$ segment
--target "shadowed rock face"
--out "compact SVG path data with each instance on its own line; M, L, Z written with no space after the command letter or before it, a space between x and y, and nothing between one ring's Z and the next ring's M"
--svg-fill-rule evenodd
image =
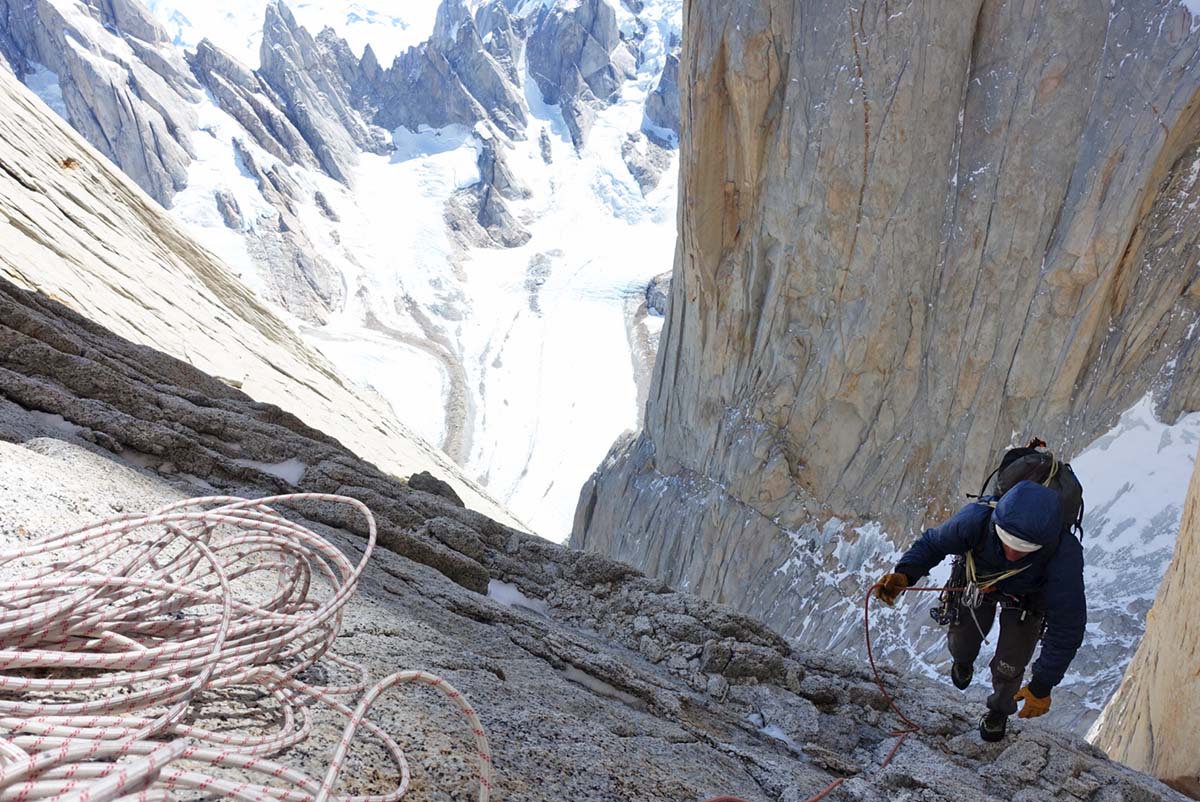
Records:
M1195 798L1200 798L1200 743L1195 736L1196 724L1200 719L1200 677L1195 669L1200 648L1200 622L1196 618L1198 589L1194 578L1200 559L1200 463L1198 459L1185 506L1174 558L1147 619L1145 634L1120 686L1094 730L1093 742L1116 760L1154 775Z
M830 643L844 622L820 615L859 592L858 578L837 584L847 549L886 555L922 524L950 512L1016 433L1043 433L1057 452L1071 456L1150 390L1168 421L1200 406L1200 350L1192 333L1200 312L1196 240L1200 234L1198 37L1183 6L1130 0L1103 7L1081 1L1034 6L988 0L902 5L778 0L731 3L697 0L686 11L683 59L681 226L671 301L642 433L618 443L582 493L571 544L620 558L708 598L731 603L813 643ZM826 537L825 524L836 516L844 521L878 520L897 537L876 542L845 527Z
M646 117L655 127L679 134L680 125L679 62L679 52L671 52L667 56L663 71L656 86L647 96L645 107Z

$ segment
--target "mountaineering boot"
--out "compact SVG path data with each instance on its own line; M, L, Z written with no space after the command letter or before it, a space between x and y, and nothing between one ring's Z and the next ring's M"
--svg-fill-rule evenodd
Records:
M981 738L986 742L996 742L1000 741L1005 737L1006 731L1007 715L996 711L989 711L982 719L980 723L979 730Z
M961 690L966 690L970 684L973 676L973 666L954 662L952 666L950 674L951 680L954 686Z

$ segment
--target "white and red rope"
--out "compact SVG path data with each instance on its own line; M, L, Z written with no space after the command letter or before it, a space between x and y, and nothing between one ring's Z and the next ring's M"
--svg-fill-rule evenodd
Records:
M485 730L466 698L441 678L421 671L400 671L372 684L366 668L330 653L345 610L376 544L376 522L366 506L352 498L322 494L302 494L254 500L226 497L193 498L144 515L124 515L32 543L0 550L0 802L169 802L177 798L225 798L255 802L399 802L412 780L403 751L367 714L380 695L398 684L430 685L452 700L470 725L479 769L478 801L487 802L491 791L492 759ZM350 505L368 521L369 537L357 564L320 536L277 513L271 505L310 501ZM232 688L257 690L279 714L275 732L217 732L196 724L202 702ZM334 789L358 729L365 729L393 760L400 776L393 791L371 796L338 795ZM323 706L347 720L324 775L316 778L286 764L286 751L312 734L314 706ZM357 673L355 682L317 686L299 678L324 657L324 664Z

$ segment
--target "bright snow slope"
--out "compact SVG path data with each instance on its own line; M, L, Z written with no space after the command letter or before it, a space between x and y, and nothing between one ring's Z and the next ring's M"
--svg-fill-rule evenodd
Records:
M533 236L522 248L459 250L448 238L443 212L452 193L479 180L475 162L483 129L394 130L395 152L387 156L362 155L352 192L317 172L288 167L309 197L320 189L342 220L332 224L312 205L299 210L309 238L343 274L351 290L348 305L323 327L301 327L306 336L351 377L376 389L419 434L438 444L460 427L464 467L533 530L555 541L567 538L580 488L620 432L637 426L636 390L627 329L627 299L640 294L651 277L671 268L675 238L676 164L669 165L659 186L645 198L621 156L622 143L643 125L643 100L661 72L669 38L680 33L681 0L653 0L639 15L647 23L638 75L626 84L617 103L600 114L583 150L576 153L558 107L545 105L534 80L524 81L530 113L528 138L505 153L516 175L533 190L530 200L509 204ZM234 193L249 225L272 212L233 158L231 139L240 135L237 123L205 99L199 110L202 123L188 188L173 201L173 212L253 286L262 286L239 233L226 228L212 198L215 188ZM369 42L382 61L428 36L438 4L433 0L332 3L327 0L295 0L296 18L314 31L329 24L359 52ZM152 0L150 4L180 47L190 47L206 36L254 66L266 0L199 4ZM554 163L543 162L538 146L540 130L549 132ZM636 23L632 14L616 3L621 26L630 31ZM253 149L262 164L275 162L267 153ZM444 333L444 347L429 343ZM546 267L532 272L534 259Z

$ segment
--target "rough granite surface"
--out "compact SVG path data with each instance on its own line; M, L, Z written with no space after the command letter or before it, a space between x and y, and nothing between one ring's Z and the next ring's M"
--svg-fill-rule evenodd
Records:
M1115 424L1120 414L1151 392L1164 421L1200 408L1200 258L1200 35L1186 6L1152 0L1036 4L993 0L840 3L827 0L697 0L686 5L681 61L680 236L667 316L642 431L618 441L581 494L571 544L629 562L673 585L734 606L807 643L851 648L853 603L883 560L962 504L1013 439L1038 433L1067 458ZM876 521L886 536L854 531Z
M883 675L904 708L920 718L926 733L910 738L881 777L874 771L892 745L894 721L863 662L795 648L756 620L670 587L607 558L551 544L384 475L299 419L259 402L172 357L121 339L47 298L2 283L0 295L0 542L30 538L124 511L146 510L185 495L265 495L297 489L352 495L368 504L379 520L381 548L346 619L336 651L366 663L377 677L405 666L435 671L464 691L486 725L495 753L497 799L552 802L673 802L732 793L748 800L804 800L839 777L847 780L829 800L1080 800L1112 802L1181 802L1185 798L1154 780L1111 762L1079 738L1020 722L1006 743L985 746L974 731L976 711L943 685L886 668ZM475 785L464 729L452 707L431 694L404 691L389 696L372 715L400 740L414 769L413 802L474 799ZM351 556L361 546L362 524L340 509L309 503L296 511ZM347 787L370 793L390 789L395 778L377 753L364 745L350 755ZM286 758L315 773L325 764L341 728L319 719L313 735ZM290 480L271 472L280 459L300 460L308 467ZM261 709L250 725L263 727Z
M1174 557L1147 618L1146 631L1122 682L1095 727L1093 742L1117 759L1160 778L1193 797L1200 798L1200 740L1196 736L1200 713L1200 628L1196 615L1198 591L1194 577L1200 558L1200 462L1198 458L1185 505Z

